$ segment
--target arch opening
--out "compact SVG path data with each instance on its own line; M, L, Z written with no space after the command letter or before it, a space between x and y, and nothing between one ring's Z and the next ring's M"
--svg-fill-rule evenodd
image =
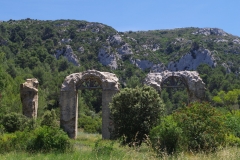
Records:
M99 77L92 76L88 76L88 77L83 79L76 85L76 89L79 90L88 89L92 90L93 89L102 89L102 84L100 79L99 78Z
M166 114L168 114L172 113L172 111L177 109L180 106L185 105L189 103L189 96L188 85L184 78L180 76L170 76L168 77L162 81L161 86L162 90L161 91L161 97L166 105Z

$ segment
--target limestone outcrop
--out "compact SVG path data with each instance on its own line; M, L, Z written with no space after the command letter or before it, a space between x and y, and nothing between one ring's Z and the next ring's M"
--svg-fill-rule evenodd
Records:
M112 69L117 69L118 65L117 64L117 55L114 53L109 53L111 49L111 47L109 46L107 47L103 47L99 50L98 54L98 58L101 64L106 65L104 66L108 66Z
M235 44L240 44L240 40L237 38L235 38L232 42Z
M145 50L150 50L155 52L156 51L160 49L160 44L145 44L141 46L143 47L142 48Z
M109 43L112 45L120 45L123 41L120 35L113 35L112 37L111 35L108 39Z
M147 60L133 59L130 60L132 64L134 64L139 68L143 70L150 68L154 65L153 63Z
M86 89L102 88L102 139L110 139L110 131L113 123L110 119L110 113L109 104L112 100L112 96L119 91L119 86L118 79L115 74L107 72L101 72L94 70L89 70L84 72L78 73L74 73L66 77L63 83L61 88L60 101L59 103L60 107L60 126L66 131L70 138L76 138L77 134L78 110L78 94L77 89Z
M173 71L177 71L192 70L196 70L199 65L203 63L206 64L207 64L211 67L215 67L217 64L215 58L209 50L202 48L201 48L197 50L194 50L188 53L182 57L176 62L169 62L168 66L168 70Z
M222 30L223 29L213 28L200 28L197 32L191 33L194 34L202 34L206 36L211 35L226 36L227 36L227 33Z
M186 87L189 94L189 101L203 100L205 97L205 84L202 80L199 75L196 71L177 71L179 72L163 71L165 72L155 73L149 73L145 79L144 83L147 85L151 86L160 92L161 92L163 82L170 77L176 77L180 78L186 83Z
M57 52L55 56L57 59L62 55L63 56L70 62L77 66L81 66L80 65L78 58L74 53L70 45L66 45L66 48L65 49L57 50Z
M38 84L39 84L37 79L33 78L31 79L27 79L26 82L20 85L20 94L22 105L22 109L23 115L24 115L30 118L35 118L37 117L38 103Z
M117 49L118 53L122 56L127 55L132 55L133 54L131 45L130 45L127 43L125 43L125 44L121 46L121 47Z
M154 73L161 72L165 71L166 69L165 65L162 63L157 63L159 64L155 64L151 67L150 72Z

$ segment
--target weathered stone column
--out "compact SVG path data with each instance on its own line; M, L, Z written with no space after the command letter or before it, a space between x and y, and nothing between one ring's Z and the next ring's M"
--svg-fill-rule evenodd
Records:
M117 90L103 90L102 93L102 138L105 139L110 139L110 133L114 126L113 127L113 122L114 121L110 120L110 112L109 103L111 103L113 95L117 93L119 91Z
M24 115L30 118L37 118L38 100L38 84L39 84L37 79L35 78L31 78L33 79L27 79L25 83L21 84L20 85L20 94L22 105L22 109L23 115Z
M78 116L78 92L76 91L61 91L60 100L60 121L60 125L63 130L67 133L69 137L75 139L77 136L78 124L77 126Z

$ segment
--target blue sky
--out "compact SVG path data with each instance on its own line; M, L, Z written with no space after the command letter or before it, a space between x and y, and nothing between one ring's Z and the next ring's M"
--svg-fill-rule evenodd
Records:
M163 29L168 29L188 27L205 27L220 28L229 33L235 35L240 36L240 0L0 0L0 20L6 21L10 19L18 20L27 18L45 20L69 19L84 20L91 22L99 22L110 26L119 31L129 31Z

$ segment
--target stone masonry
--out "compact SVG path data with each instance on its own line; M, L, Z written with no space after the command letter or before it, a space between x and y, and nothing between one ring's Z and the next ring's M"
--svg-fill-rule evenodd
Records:
M20 94L22 105L22 109L23 115L24 115L30 118L37 118L38 100L38 84L39 84L37 79L33 78L32 79L28 79L22 84L20 84Z
M93 70L89 70L84 72L78 73L74 73L66 77L63 83L61 88L60 99L60 125L63 130L68 134L70 138L77 138L78 106L78 89L82 89L85 87L85 89L91 89L91 86L83 86L85 84L90 84L94 82L98 82L100 87L102 90L102 139L110 139L110 131L112 127L113 122L111 122L110 117L110 113L109 104L112 100L112 96L119 91L119 86L118 79L115 74ZM97 86L93 86L93 88Z
M145 79L145 84L151 86L157 90L161 92L161 86L164 81L168 78L172 76L181 78L187 85L186 87L189 95L189 100L190 102L198 100L204 100L205 96L205 90L206 92L205 84L200 77L197 71L178 71L174 72L168 71L163 71L165 72L155 73L149 73Z

